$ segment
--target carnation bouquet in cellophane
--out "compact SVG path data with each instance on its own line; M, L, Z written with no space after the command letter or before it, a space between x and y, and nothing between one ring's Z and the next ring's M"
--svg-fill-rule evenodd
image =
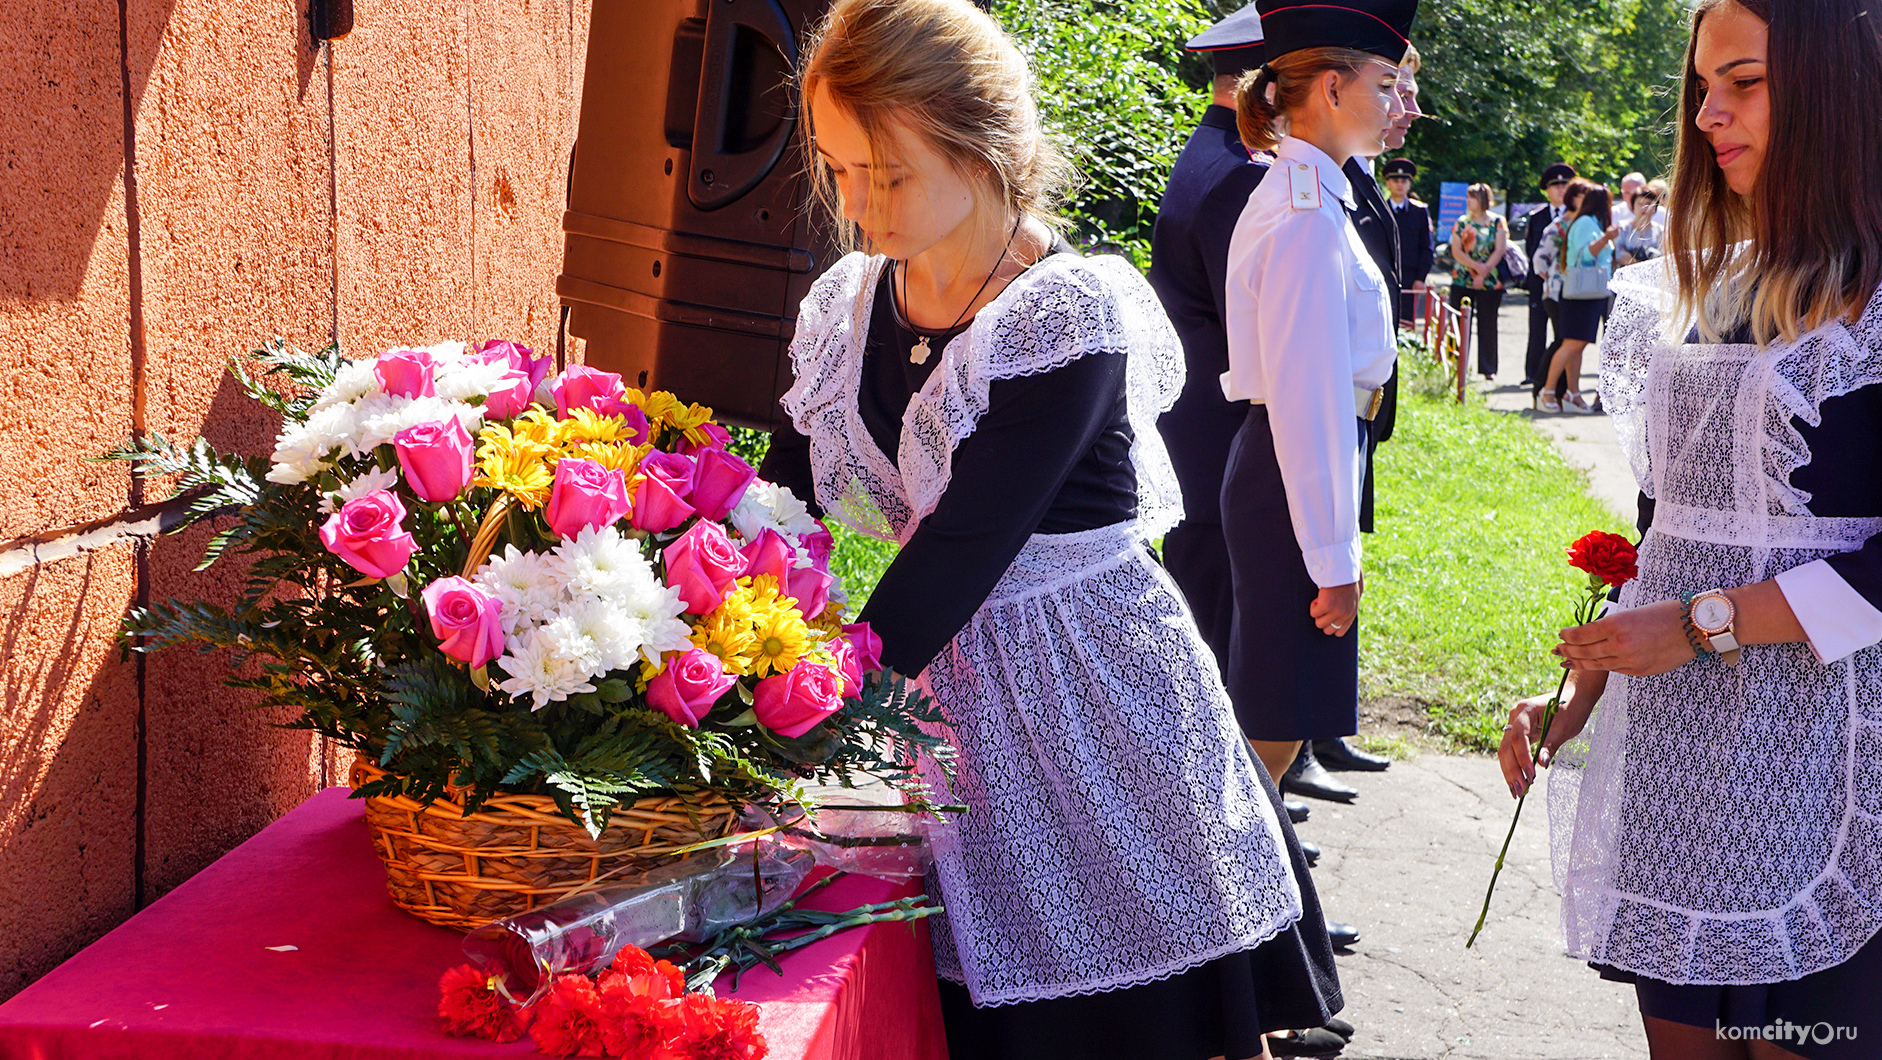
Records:
M233 517L211 540L202 567L234 554L250 555L246 588L233 607L175 601L131 610L123 630L136 651L186 642L233 652L231 684L301 711L291 726L323 733L386 771L358 794L460 799L468 815L498 792L549 796L569 819L599 836L615 807L652 795L774 805L805 801L804 780L845 784L871 777L897 787L913 807L930 806L917 759L951 760L932 700L880 668L879 642L866 626L844 623L845 594L828 569L833 537L786 488L760 480L704 406L623 386L620 376L576 365L551 376L551 360L506 340L471 349L458 341L349 361L335 347L305 355L276 340L231 370L251 397L284 417L271 459L245 458L151 436L111 455L176 478L178 493L192 497L185 523Z

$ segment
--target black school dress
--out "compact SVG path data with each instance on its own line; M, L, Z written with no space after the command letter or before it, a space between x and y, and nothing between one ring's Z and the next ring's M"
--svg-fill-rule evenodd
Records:
M976 612L1034 534L1076 534L1130 520L1137 506L1136 478L1128 455L1132 435L1121 384L1124 357L1090 354L1042 374L992 382L986 415L954 452L954 472L943 502L903 547L860 615L884 640L884 664L904 673L922 672ZM1305 860L1271 781L1254 768L1281 826L1292 873L1300 883L1302 919L1254 949L1229 955L1155 981L1103 992L977 1007L964 986L942 979L940 989L951 1055L964 1060L1040 1060L1051 1057L1133 1060L1200 1060L1257 1055L1265 1032L1321 1025L1343 1005L1332 955ZM918 337L895 312L888 269L876 288L857 399L861 419L875 445L893 460L901 438L903 412L937 366L939 356L917 366L906 355ZM760 474L805 498L815 498L808 439L789 425L776 434ZM966 328L929 338L937 354ZM1032 462L1009 459L1016 451L1036 454Z

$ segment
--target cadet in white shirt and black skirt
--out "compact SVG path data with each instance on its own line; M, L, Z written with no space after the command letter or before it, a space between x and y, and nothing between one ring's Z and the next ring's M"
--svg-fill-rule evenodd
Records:
M1396 356L1393 311L1387 284L1347 217L1354 194L1342 167L1350 157L1382 153L1386 129L1404 110L1395 87L1417 0L1356 0L1308 5L1295 0L1259 0L1269 62L1243 83L1238 100L1238 127L1248 147L1277 153L1271 173L1251 194L1231 240L1226 305L1229 364L1222 383L1228 400L1250 403L1229 460L1220 500L1236 595L1227 680L1244 731L1277 781L1304 741L1350 735L1357 731L1357 639L1352 635L1362 589L1358 516L1371 421Z

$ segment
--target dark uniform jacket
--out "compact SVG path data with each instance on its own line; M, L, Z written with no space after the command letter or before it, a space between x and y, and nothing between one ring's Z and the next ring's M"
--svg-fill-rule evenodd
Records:
M1356 155L1342 167L1350 182L1357 208L1351 211L1351 217L1362 242L1385 278L1394 320L1400 303L1400 292L1405 284L1400 273L1400 233L1368 164ZM1397 401L1397 369L1385 385L1384 399L1372 423L1371 441L1374 446L1389 439L1395 425ZM1361 516L1361 528L1369 532L1372 527L1372 468L1368 462Z
M1424 281L1432 269L1435 259L1434 235L1427 205L1409 197L1402 208L1393 206L1388 200L1387 206L1397 225L1399 236L1398 270L1402 286L1408 289L1415 283Z
M1211 104L1175 162L1153 232L1150 279L1184 346L1187 372L1184 388L1174 407L1158 421L1181 487L1188 523L1220 525L1219 495L1231 445L1248 411L1246 402L1230 403L1223 394L1219 377L1229 369L1224 311L1229 243L1249 196L1269 167L1252 159L1239 138L1234 109Z
M1544 232L1552 222L1554 207L1546 204L1528 214L1525 220L1524 248L1529 271L1525 286L1532 298L1540 298L1544 288L1544 280L1536 271L1533 264L1536 253L1540 248Z

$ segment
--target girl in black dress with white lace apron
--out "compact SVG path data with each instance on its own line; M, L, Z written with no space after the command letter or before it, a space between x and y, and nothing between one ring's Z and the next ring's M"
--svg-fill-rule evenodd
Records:
M1263 1032L1321 1025L1341 1001L1316 902L1278 799L1243 744L1208 647L1146 544L1180 518L1180 495L1154 423L1182 387L1183 354L1152 290L1124 260L1074 255L1043 223L1064 164L1038 130L1024 61L994 23L965 0L838 0L809 52L802 80L816 172L847 221L876 253L850 253L819 279L801 308L792 350L796 383L782 401L795 429L779 432L763 471L853 528L902 546L861 616L882 636L885 665L927 677L961 753L955 795L970 806L955 840L939 849L929 888L947 908L932 932L951 1049L956 1057L1198 1059L1264 1056Z
M1882 1057L1882 630L1882 184L1843 176L1882 164L1882 125L1819 123L1814 116L1847 113L1882 94L1882 0L1813 0L1812 4L1711 0L1696 12L1665 257L1616 274L1617 303L1603 351L1602 396L1643 492L1639 571L1607 618L1564 632L1558 651L1575 671L1574 693L1552 725L1541 759L1551 765L1549 812L1567 948L1609 978L1634 983L1653 1056L1697 1060L1785 1057L1866 1060ZM1540 698L1515 708L1499 754L1514 794L1532 784Z

